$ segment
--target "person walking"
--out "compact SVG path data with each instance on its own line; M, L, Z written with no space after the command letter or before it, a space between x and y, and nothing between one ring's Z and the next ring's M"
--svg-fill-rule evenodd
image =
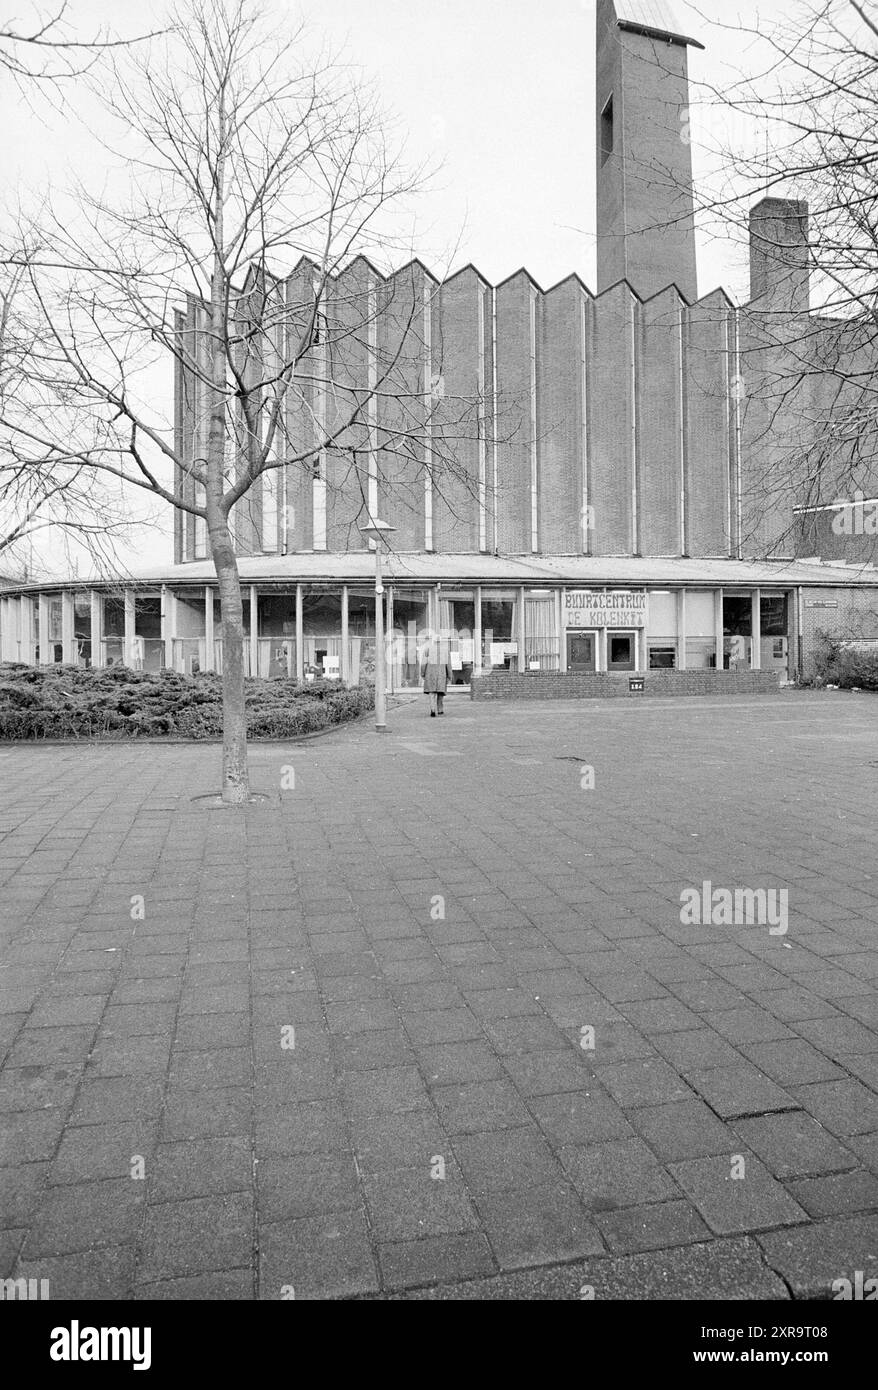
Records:
M444 660L437 645L433 643L421 671L424 693L430 695L430 717L444 714L444 698L449 683L452 679L450 661L446 656Z

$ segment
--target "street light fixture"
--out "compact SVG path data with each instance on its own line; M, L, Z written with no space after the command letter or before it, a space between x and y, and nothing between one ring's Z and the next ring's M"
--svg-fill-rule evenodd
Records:
M376 650L375 673L375 699L376 731L380 733L386 732L386 680L382 570L381 565L382 544L384 539L397 528L376 518L371 524L359 527L361 532L375 542L376 571L375 576L375 640Z

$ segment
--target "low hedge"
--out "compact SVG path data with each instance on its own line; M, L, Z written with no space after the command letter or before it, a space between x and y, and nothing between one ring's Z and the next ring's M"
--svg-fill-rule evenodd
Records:
M0 665L0 739L21 740L97 738L177 737L198 740L215 740L222 737L221 677L211 672L188 677L171 671L144 673L117 666L95 671L71 666L33 667L5 662ZM374 689L366 686L349 689L339 682L247 679L244 684L249 737L256 739L284 738L312 732L356 718L374 707Z

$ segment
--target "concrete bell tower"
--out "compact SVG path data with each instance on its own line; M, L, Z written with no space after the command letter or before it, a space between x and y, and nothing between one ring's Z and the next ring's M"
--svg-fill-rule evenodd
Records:
M704 48L698 41L685 35L666 0L597 0L596 135L598 292L625 278L642 298L647 299L673 283L691 303L697 296L691 149L689 131L688 46Z

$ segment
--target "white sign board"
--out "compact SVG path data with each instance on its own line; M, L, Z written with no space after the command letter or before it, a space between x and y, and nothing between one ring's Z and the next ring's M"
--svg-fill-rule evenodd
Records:
M617 591L601 592L568 590L562 596L562 619L564 627L589 629L598 628L640 628L646 626L647 608L647 598L644 592Z
M323 664L324 676L329 679L338 679L340 675L340 655L326 655L323 660Z

